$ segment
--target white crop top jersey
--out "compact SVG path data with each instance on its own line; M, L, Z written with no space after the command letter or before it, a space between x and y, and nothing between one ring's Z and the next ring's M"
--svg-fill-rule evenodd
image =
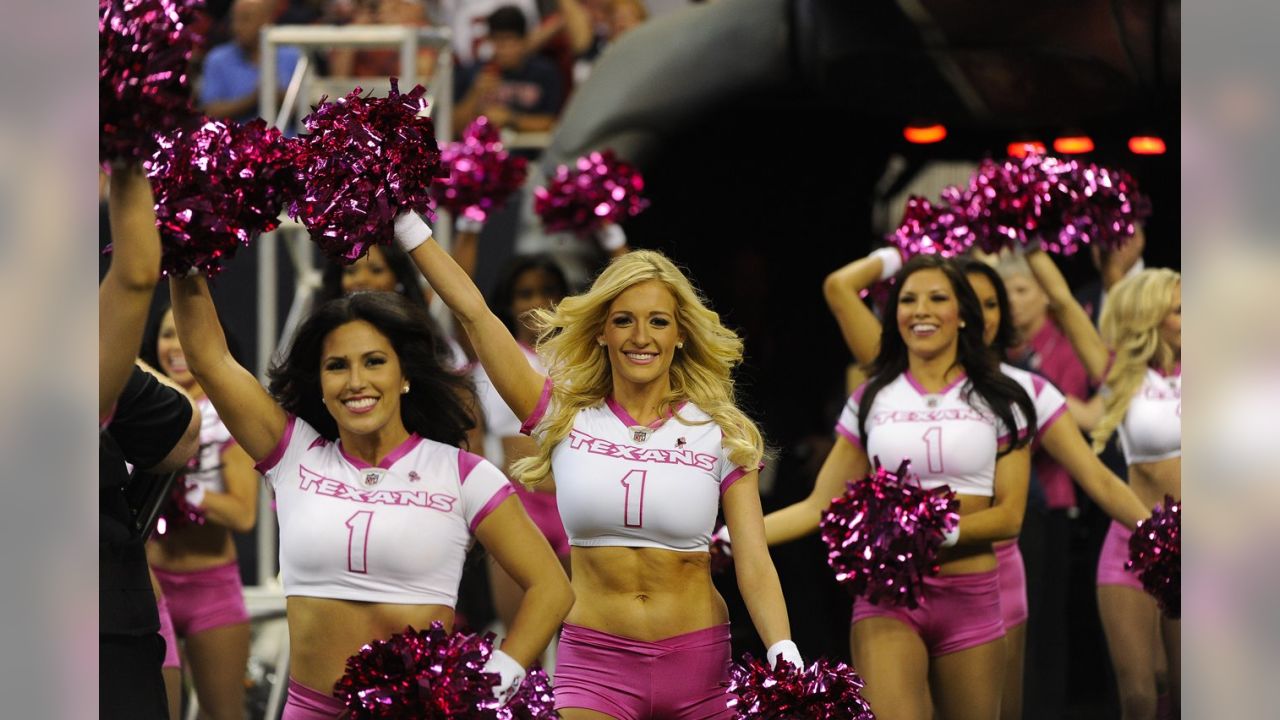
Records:
M200 442L198 451L195 457L195 468L186 472L186 479L200 484L207 492L226 493L222 470L222 454L226 448L236 443L229 431L221 420L211 401L205 396L196 401L201 417Z
M477 456L448 445L413 435L375 467L345 453L339 443L328 441L303 420L290 416L280 443L257 467L275 490L280 532L280 567L286 596L307 596L369 602L455 605L465 555L472 544L474 530L514 489L496 467Z
M1173 375L1166 377L1153 368L1148 368L1143 383L1135 394L1118 429L1120 445L1128 464L1153 462L1181 456L1181 373L1180 365Z
M503 448L502 439L520 434L522 424L494 387L482 365L477 362L471 371L476 387L476 391L485 420L485 456L501 466L505 466ZM541 373L545 369L537 354L532 349L522 345L526 357L531 365Z
M1028 395L1035 406L1037 427L1035 438L1037 442L1043 434L1067 409L1066 399L1062 392L1043 376L1002 362L1000 368L1005 375L1019 384Z
M1011 439L1011 434L975 392L971 404L962 396L967 380L963 375L939 393L927 393L907 371L880 390L871 406L866 423L868 438L865 443L858 432L858 407L867 385L860 386L846 403L836 427L837 432L866 452L869 459L876 458L889 470L896 470L903 459L910 459L910 472L918 475L922 488L931 489L946 484L957 493L990 497L994 495L994 476L998 447ZM1026 431L1021 412L1015 407L1019 437Z
M598 405L580 410L569 435L553 449L551 457L559 511L571 546L588 547L614 546L658 548L683 552L708 551L722 493L749 471L734 465L723 450L721 429L700 409L690 403L682 404L670 418L644 429L612 398ZM553 387L548 379L537 406L520 431L540 436L536 427L546 415Z

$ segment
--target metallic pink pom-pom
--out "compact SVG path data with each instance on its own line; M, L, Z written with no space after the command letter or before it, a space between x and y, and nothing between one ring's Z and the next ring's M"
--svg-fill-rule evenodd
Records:
M966 253L973 243L974 239L964 214L944 203L933 205L925 198L913 195L907 199L902 220L897 228L885 238L891 246L899 248L906 260L918 254L936 254L949 258Z
M607 224L616 224L628 217L635 216L649 204L641 195L644 187L642 175L630 165L616 158L610 149L580 157L572 168L566 165L559 166L547 186L535 188L534 208L547 232L573 232L583 237Z
M496 674L482 671L493 649L493 634L482 636L458 632L446 632L440 622L434 622L423 632L410 627L386 640L374 640L348 659L346 672L335 685L334 694L345 703L352 720L380 718L439 720L454 718L475 718L479 720L539 720L554 716L550 684L544 671L532 669L516 696L506 707L499 708L492 689L499 680Z
M445 176L431 118L425 116L424 86L419 85L407 94L400 93L396 79L392 77L390 94L384 98L362 96L360 87L335 102L322 103L303 121L309 133L298 138L298 151L294 162L295 176L301 190L288 206L289 215L303 223L325 254L339 262L350 263L364 255L371 244L390 245L394 240L394 217L401 211L412 210L434 220L430 184Z
M178 528L189 525L203 525L207 522L203 508L197 507L188 502L186 496L187 489L181 481L175 481L169 496L162 508L155 527L155 535L161 537Z
M194 267L210 276L218 273L239 247L248 245L259 233L274 230L292 184L291 160L294 146L273 127L269 129L261 118L245 124L219 120L207 120L198 128L157 137L158 149L144 164L155 195L156 222L161 234L163 251L162 268L167 273L181 275Z
M895 474L880 466L877 459L875 470L866 479L849 483L844 494L834 499L822 518L821 535L828 548L828 563L835 572L837 581L846 586L854 596L864 596L872 603L917 607L923 595L923 578L939 573L938 554L945 532L957 526L959 505L954 493L946 485L928 491L908 481L906 461Z
M1180 544L1180 519L1181 503L1166 494L1164 504L1156 506L1151 517L1140 522L1132 534L1129 541L1130 560L1126 562L1126 570L1137 573L1146 591L1154 597L1164 613L1171 618L1180 618L1181 601Z
M149 157L155 147L153 133L172 131L193 118L190 91L189 60L200 39L191 28L195 9L203 3L199 0L99 0L99 163Z
M738 720L789 720L795 718L810 720L874 720L875 716L861 693L864 682L853 669L844 663L821 658L803 670L783 661L774 669L746 654L741 663L735 663L730 670L727 706L736 711Z
M432 185L432 195L440 205L460 217L464 216L483 223L489 214L500 207L510 195L522 185L527 174L527 159L510 155L501 142L499 133L486 116L479 116L467 127L460 141L447 144L441 151L441 161L448 175Z
M1127 242L1136 232L1135 225L1150 215L1150 201L1139 192L1136 181L1124 170L1107 168L1093 164L1077 164L1067 181L1058 185L1057 190L1063 197L1063 206L1057 231L1044 238L1046 249L1066 255L1072 254L1085 244L1097 245L1106 249L1113 249Z
M708 551L710 556L710 569L713 574L721 574L727 571L733 564L732 552L730 544L715 534L723 526L717 526L711 540Z

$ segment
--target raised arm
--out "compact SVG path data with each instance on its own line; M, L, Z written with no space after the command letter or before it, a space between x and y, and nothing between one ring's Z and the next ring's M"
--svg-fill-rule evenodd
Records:
M795 540L817 531L822 514L830 505L831 501L844 493L848 481L861 479L869 473L869 462L865 452L842 435L837 437L832 449L819 472L814 488L808 497L787 507L768 514L764 519L764 531L767 544L771 546ZM737 536L733 534L735 558L737 551Z
M792 639L786 605L777 573L766 544L758 484L759 471L753 471L738 479L725 491L722 501L726 523L733 540L734 563L738 585L757 632L766 647L771 647L780 641Z
M397 239L408 252L416 265L453 313L470 340L478 358L500 395L519 419L524 420L532 414L541 396L545 377L530 365L518 343L498 317L489 309L482 294L464 269L430 237L431 230L415 213L408 213L400 216L396 224Z
M138 166L115 167L110 178L109 219L112 241L111 265L99 287L99 398L98 415L100 422L107 417L129 379L141 342L150 305L160 274L161 247L159 235L155 225L154 202L149 181Z
M1049 298L1052 310L1093 382L1099 384L1104 380L1110 359L1109 351L1089 316L1076 300L1060 270L1046 252L1037 249L1027 253L1026 258L1034 276Z
M858 363L865 366L871 364L878 354L881 324L862 299L860 293L882 278L895 272L894 258L887 254L897 255L896 249L884 248L846 265L827 276L823 286L824 297L839 325L846 343ZM895 265L902 265L899 257Z
M1057 462L1063 466L1077 483L1110 517L1123 523L1130 529L1135 528L1138 521L1149 517L1150 511L1133 492L1131 488L1105 466L1087 445L1071 415L1067 414L1060 417L1045 431L1041 439L1042 446Z
M958 545L968 545L1013 539L1019 535L1025 512L1030 476L1030 450L1028 446L1023 446L1004 455L997 460L995 471L993 504L989 507L960 517Z
M174 318L183 352L192 373L214 405L227 428L254 461L262 461L275 449L284 433L287 420L285 412L259 383L257 379L232 358L205 279L198 277L171 278L170 287Z

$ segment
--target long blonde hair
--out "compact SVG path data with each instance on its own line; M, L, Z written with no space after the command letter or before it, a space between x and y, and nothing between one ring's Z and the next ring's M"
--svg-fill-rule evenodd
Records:
M1100 329L1103 340L1115 355L1105 381L1104 406L1103 416L1090 434L1094 452L1101 452L1111 435L1123 420L1132 399L1141 385L1150 366L1166 367L1173 364L1176 354L1173 348L1161 338L1160 327L1173 305L1173 293L1181 281L1181 273L1168 269L1148 269L1118 283L1108 294L1100 319Z
M724 447L730 460L739 466L754 469L766 453L762 435L755 423L737 407L732 369L742 361L743 343L736 333L723 325L682 271L660 252L637 250L614 259L585 293L566 297L554 308L534 311L531 320L538 333L537 350L553 383L553 401L546 417L539 423L540 440L538 453L512 464L513 474L528 487L543 481L551 472L551 450L568 435L579 410L603 402L612 390L612 377L606 350L596 343L612 303L622 292L641 282L655 280L663 283L676 299L676 325L684 340L683 348L674 354L670 368L670 390L657 409L662 416L673 410L680 401L689 400L707 414L722 431Z

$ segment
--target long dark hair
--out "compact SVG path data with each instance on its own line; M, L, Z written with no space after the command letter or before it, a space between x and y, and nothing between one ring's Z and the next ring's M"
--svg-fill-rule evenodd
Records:
M896 320L900 294L908 277L921 270L938 269L946 276L958 301L961 324L959 328L956 363L962 367L967 377L962 393L966 402L973 406L972 396L976 393L1011 433L1011 442L998 455L1004 454L1029 442L1032 433L1019 434L1014 409L1015 404L1025 419L1025 428L1036 428L1035 406L1022 387L1001 372L996 359L983 342L983 317L977 296L955 263L934 255L917 255L907 262L895 277L894 288L885 307L879 354L871 366L869 379L859 405L859 434L866 438L866 421L875 398L881 390L909 368L908 348L900 333Z
M159 359L157 347L163 318L171 308L171 303L167 297L156 301L153 311L148 319L138 357L160 373L168 375L164 371ZM223 333L230 353L237 363L244 365L242 347L234 333L223 325Z
M979 274L989 280L995 290L1000 315L1000 319L995 337L989 347L995 353L998 360L1003 361L1007 358L1008 349L1014 345L1015 331L1013 324L1007 290L998 272L991 266L977 259L965 256L953 258L955 263L963 275Z
M550 275L558 286L561 299L569 295L569 284L562 268L550 255L541 253L515 257L505 265L488 298L488 305L514 336L518 333L518 319L513 316L511 310L514 299L515 284L521 275L532 270L540 270Z
M476 426L466 400L473 391L470 379L449 370L446 361L450 352L443 338L435 332L426 312L398 293L386 292L361 292L330 301L319 307L300 327L286 356L269 369L269 389L284 409L304 420L330 441L338 438L338 425L323 404L320 377L323 343L331 331L347 323L359 320L367 321L388 338L399 359L402 371L410 383L410 393L401 396L401 418L407 430L423 437L456 446L464 446L467 431Z
M406 297L414 304L421 307L427 307L427 301L419 280L419 272L407 254L397 246L378 245L380 250L396 280L396 292ZM343 297L342 277L345 266L328 259L322 275L322 284L315 299L317 307L329 301Z

